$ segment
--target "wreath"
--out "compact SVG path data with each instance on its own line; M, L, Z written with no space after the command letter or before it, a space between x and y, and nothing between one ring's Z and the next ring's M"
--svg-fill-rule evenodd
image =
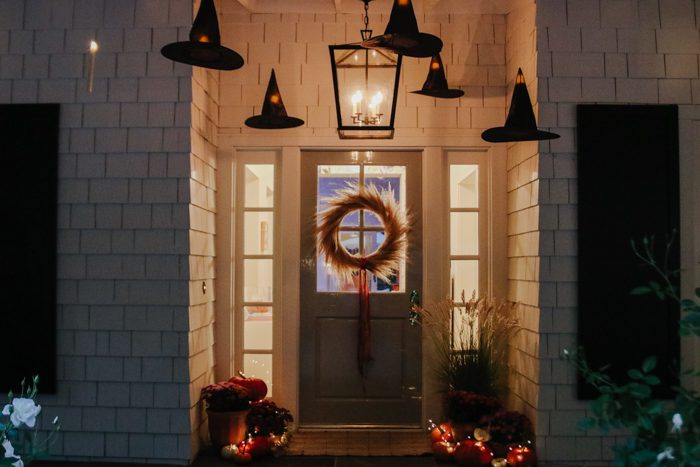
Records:
M350 184L345 188L338 190L335 197L328 199L328 208L318 214L316 231L318 252L325 256L326 262L330 269L343 280L349 281L353 273L364 270L373 274L386 282L390 282L390 277L399 264L406 256L407 234L410 229L410 220L408 214L395 202L393 190L380 190L373 184L360 189L357 184ZM341 244L339 236L341 224L345 216L353 211L362 209L376 214L384 225L385 239L377 250L367 256L353 255Z

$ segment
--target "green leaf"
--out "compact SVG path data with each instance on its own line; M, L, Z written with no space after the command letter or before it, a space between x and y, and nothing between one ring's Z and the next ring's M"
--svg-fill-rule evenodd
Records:
M644 378L644 382L649 385L652 386L659 385L661 382L659 378L657 376L653 375L646 375Z
M652 356L645 359L642 365L642 368L643 372L648 373L653 370L656 366L657 362L656 356Z
M643 376L642 372L636 369L629 369L627 373L630 378L634 380L638 380L642 379L644 375Z
M582 419L577 423L577 427L579 431L586 431L596 426L596 422L594 419L590 418L587 417Z
M642 399L647 398L651 395L651 391L650 387L642 384L635 384L630 387L629 391L630 395L634 396L634 397Z
M632 295L643 295L647 294L651 292L650 288L646 286L638 286L631 290L630 293Z

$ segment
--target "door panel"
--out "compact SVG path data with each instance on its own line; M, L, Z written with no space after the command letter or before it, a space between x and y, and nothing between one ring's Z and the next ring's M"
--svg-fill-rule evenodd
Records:
M300 352L300 425L305 426L347 426L352 425L421 426L421 330L408 324L409 292L422 286L421 152L372 152L371 164L358 164L352 157L362 160L363 152L312 152L302 153L301 214L302 236ZM328 166L337 166L337 172L349 174L346 178L356 181L362 179L383 188L391 187L413 216L412 230L409 234L408 260L391 285L373 279L370 289L370 319L372 330L371 342L373 359L367 366L364 380L359 374L357 360L359 298L355 285L338 283L326 277L322 263L317 264L313 230L314 214L323 203L319 198L333 193L336 188L346 186L341 176ZM369 229L360 244L360 235L346 235L345 248L370 250L383 239L376 217L367 214L361 223L359 215L349 215L345 224L350 228L355 225L365 226Z

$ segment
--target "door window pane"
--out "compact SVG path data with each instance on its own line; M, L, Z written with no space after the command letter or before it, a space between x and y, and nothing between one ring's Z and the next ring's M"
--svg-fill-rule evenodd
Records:
M273 397L272 376L272 354L244 354L243 362L244 366L244 372L247 377L255 377L263 380L266 384L268 388L267 398Z
M248 350L272 350L272 307L266 306L244 306L244 348Z
M274 164L246 164L244 169L245 171L245 188L244 203L245 207L273 207L274 203Z
M272 302L273 270L273 259L246 259L243 261L244 273L244 302Z
M244 254L249 255L269 255L273 253L273 212L244 212Z
M454 298L455 302L462 302L462 293L464 293L466 300L470 299L474 291L478 292L478 260L451 260L451 276L453 284Z
M450 212L450 251L451 255L478 255L479 251L478 238L478 213L474 212Z
M321 212L328 208L328 199L333 198L338 190L344 189L359 183L359 178L360 170L359 166L318 166L318 190L317 194L318 204L318 212ZM359 226L359 212L355 211L348 214L344 219L341 225L345 227Z
M477 208L479 204L478 193L478 165L450 165L450 207L455 208Z
M335 166L327 165L318 167L318 203L317 208L319 212L327 208L329 199L335 195L338 189L346 188L357 182L363 177L365 186L375 185L380 191L391 190L394 198L402 208L405 208L406 178L406 166ZM366 227L373 228L382 227L382 223L378 217L370 212L364 211L364 226L360 225L359 211L353 211L345 217L342 226L351 229L339 232L340 241L348 252L353 255L359 255L361 249L363 255L368 255L376 251L384 241L385 233L379 230L365 230ZM328 268L323 257L319 256L317 260L317 291L322 292L357 292L357 280L344 282L336 277ZM373 276L369 278L370 292L389 292L402 290L401 272L406 267L402 264L388 283Z

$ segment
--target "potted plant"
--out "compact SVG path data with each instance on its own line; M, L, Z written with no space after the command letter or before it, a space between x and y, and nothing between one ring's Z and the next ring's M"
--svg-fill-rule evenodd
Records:
M292 422L293 418L290 412L286 409L278 406L271 400L261 400L252 404L246 419L253 458L263 457L272 451L277 454L281 454L287 442L287 431L288 423Z
M534 435L533 425L528 417L517 411L500 411L493 415L486 417L483 422L490 436L490 445L496 456L500 458L506 457L508 450L508 445L513 444L520 444L527 445Z
M451 389L466 391L493 396L499 396L507 392L508 359L508 347L510 339L519 329L518 323L515 317L515 304L487 297L477 298L474 293L469 301L462 292L460 303L450 300L443 300L429 305L424 308L412 302L410 319L412 323L419 323L426 327L436 351L437 359L436 372L445 392Z
M452 428L455 441L461 441L465 439L474 432L475 428L483 425L485 417L495 414L501 407L500 403L495 397L478 394L472 392L459 390L452 390L447 393L445 397L445 409Z
M250 393L247 388L228 381L224 381L204 387L201 391L200 397L206 404L210 437L213 445L218 448L224 445L235 444L244 439L247 426L245 421L250 405Z

